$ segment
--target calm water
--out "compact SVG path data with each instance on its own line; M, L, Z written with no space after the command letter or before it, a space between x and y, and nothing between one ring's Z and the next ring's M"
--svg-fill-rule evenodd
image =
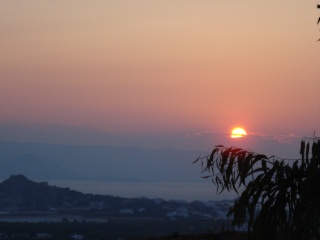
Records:
M211 200L234 199L236 195L228 193L217 195L215 186L211 182L191 183L180 183L160 182L152 183L130 182L107 182L85 181L49 181L49 186L68 187L73 190L79 191L85 193L91 193L96 194L109 195L132 198L137 197L158 198L162 198L168 200L185 200L187 201L200 200L204 201Z

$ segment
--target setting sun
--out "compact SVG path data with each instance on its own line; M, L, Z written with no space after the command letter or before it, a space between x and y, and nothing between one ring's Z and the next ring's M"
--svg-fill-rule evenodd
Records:
M240 138L246 136L247 134L245 130L243 128L237 127L238 128L234 128L231 133L231 138Z

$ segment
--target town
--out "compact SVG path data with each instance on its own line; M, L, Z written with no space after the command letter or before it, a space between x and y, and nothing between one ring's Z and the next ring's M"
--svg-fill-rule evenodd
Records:
M196 201L192 202L142 198L123 198L105 195L86 194L65 188L50 186L45 182L34 182L21 175L14 175L0 184L0 238L21 239L107 239L140 239L148 237L158 237L174 233L189 234L212 233L228 228L230 224L226 216L232 202L231 200L202 202Z

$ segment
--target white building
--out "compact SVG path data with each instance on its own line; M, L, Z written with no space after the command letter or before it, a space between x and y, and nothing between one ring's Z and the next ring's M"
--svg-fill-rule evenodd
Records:
M119 212L119 214L126 215L133 215L134 214L134 210L132 209L121 209Z
M78 240L83 240L84 238L84 236L79 234L75 234L71 236L70 235L71 239Z
M189 212L187 208L180 208L175 211L167 213L167 217L169 217L171 219L175 219L177 217L185 217L183 218L189 217Z

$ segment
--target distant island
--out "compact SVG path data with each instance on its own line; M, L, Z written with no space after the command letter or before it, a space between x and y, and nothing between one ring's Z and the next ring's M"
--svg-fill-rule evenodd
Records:
M229 207L230 201L216 201L204 202L168 201L161 199L133 198L125 198L106 195L86 194L72 190L68 188L62 188L55 186L51 186L46 182L36 182L29 180L25 175L14 175L0 183L0 233L7 234L14 234L8 232L8 224L13 223L28 224L40 226L51 224L50 231L44 232L54 238L56 231L54 226L71 226L75 225L80 226L78 230L66 230L70 236L74 233L85 237L94 223L97 229L99 226L103 229L101 235L108 234L110 239L117 239L120 237L130 237L161 236L175 232L179 232L189 234L219 231L223 226L227 225L226 214ZM28 234L35 237L36 231L30 232L27 231L19 233ZM124 227L127 229L125 232L120 230ZM139 228L135 227L138 223Z

